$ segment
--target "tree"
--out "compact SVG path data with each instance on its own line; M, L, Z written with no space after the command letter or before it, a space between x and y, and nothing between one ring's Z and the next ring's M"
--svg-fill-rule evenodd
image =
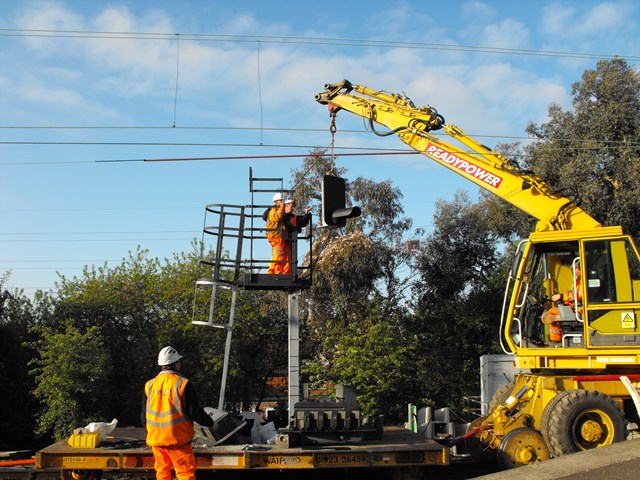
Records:
M531 123L526 130L536 141L523 148L511 147L513 155L522 155L522 164L546 180L554 190L562 189L566 193L575 188L578 192L582 208L604 225L622 225L625 231L637 236L640 226L640 204L636 201L640 194L640 171L637 167L640 157L640 75L621 58L598 61L596 68L585 71L581 80L572 86L572 109L565 111L557 104L552 104L548 109L549 120L542 124ZM508 232L526 235L532 230L532 222L522 222L523 213L506 215L507 209L500 200L487 198L485 202L502 221L503 233Z
M181 287L185 284L176 280L171 268L167 266L166 276L162 275L162 265L159 260L148 258L147 251L139 249L113 268L107 266L86 268L81 277L69 279L63 276L59 284L59 298L54 313L59 324L67 323L77 330L79 335L85 335L93 328L100 328L95 334L101 341L111 366L108 383L114 387L109 397L103 397L105 420L117 417L121 425L139 425L143 383L156 372L155 358L162 345L162 329L176 317L187 320L188 307ZM88 389L88 394L95 395Z
M108 400L114 396L113 385L109 382L112 371L112 363L98 326L89 327L84 334L68 321L63 332L58 332L49 327L37 327L40 331L40 338L35 345L39 353L32 363L37 386L35 392L43 407L38 417L36 433L43 434L51 431L56 439L67 438L75 428L82 427L93 421L101 421L109 416Z
M50 296L37 291L33 299L27 298L21 290L8 291L4 288L9 274L0 275L0 384L5 387L0 398L0 450L29 449L36 448L40 443L33 440L38 404L33 395L34 381L29 375L29 362L36 352L29 345L35 338L30 329L49 314Z
M374 277L378 280L378 296L382 303L382 311L390 315L403 305L406 293L414 281L413 268L416 240L423 232L420 228L411 233L412 220L404 216L403 196L399 188L393 186L390 180L376 182L359 176L351 185L353 202L360 205L365 214L353 223L370 238L372 245L372 254L380 270Z
M331 352L331 366L325 369L325 379L334 384L343 384L355 387L359 406L368 415L384 415L386 424L396 424L406 418L406 404L414 399L416 378L410 353L413 347L407 341L407 333L403 328L400 319L386 315L372 302L363 301L358 304L360 308L351 312L347 321L339 322L339 331L334 329L331 321L325 328L332 333L323 337L324 352Z
M478 393L479 358L482 354L498 352L499 325L502 289L497 237L489 231L487 213L481 205L472 203L466 193L457 192L452 202L437 201L434 217L434 231L422 242L416 263L420 278L414 289L415 303L415 316L409 320L407 330L414 333L413 352L418 377L423 382L418 389L420 393L420 403L438 406L450 406L457 414L463 410L463 397Z
M434 214L434 232L426 237L421 247L416 264L421 276L421 280L418 286L420 292L419 301L427 310L440 304L445 299L457 301L465 297L473 286L488 279L497 261L497 239L486 227L488 220L486 212L482 205L472 203L467 192L458 191L451 202L440 200L436 203L436 210Z
M44 335L69 335L59 325L74 329L73 334L91 336L102 341L102 348L109 360L107 383L112 387L108 397L100 394L103 404L99 412L107 420L116 417L121 425L138 425L140 421L142 391L145 381L157 374L156 354L163 346L172 345L184 356L183 371L196 385L202 405L217 406L222 378L226 330L192 324L195 304L203 304L208 309L211 292L206 290L202 295L194 296L196 278L207 277L208 272L199 265L200 249L194 242L192 253L175 255L162 261L148 257L145 250L139 249L117 266L85 269L82 277L70 279L62 277L59 292L60 298L55 307L51 328L38 330L41 342L48 345ZM272 308L265 308L267 296L243 290L237 296L230 363L225 399L230 408L247 408L264 394L264 385L274 370L286 364L287 323L280 304ZM213 322L219 324L228 324L231 306L231 291L220 287L216 293L216 305ZM52 368L53 357L48 355L40 360L38 366L44 370ZM51 409L55 396L41 396L45 409ZM82 417L90 414L76 403L77 416ZM86 386L86 395L99 395Z
M361 406L367 414L385 412L389 421L397 421L404 412L404 403L398 403L407 387L405 372L410 372L409 356L405 355L403 324L402 320L407 314L405 299L406 290L412 279L409 272L415 240L408 235L412 222L403 215L402 194L389 180L378 182L360 177L347 183L347 204L358 204L364 212L362 217L350 220L342 231L321 231L313 243L314 273L314 285L304 298L309 305L309 316L304 318L310 336L312 356L303 360L303 378L317 382L346 383L355 386ZM346 169L337 169L331 160L314 153L305 160L302 170L293 172L294 186L300 203L320 201L317 195L322 176L331 170L340 172L340 176L346 176Z

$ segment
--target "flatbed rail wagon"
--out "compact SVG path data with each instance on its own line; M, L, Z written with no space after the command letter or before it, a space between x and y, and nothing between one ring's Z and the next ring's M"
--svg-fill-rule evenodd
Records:
M194 449L198 471L229 471L233 470L250 471L281 470L345 469L373 469L386 468L406 470L415 470L418 477L422 466L444 466L450 463L449 448L402 427L384 427L383 439L341 444L286 447L276 445L238 444L211 446L194 441ZM110 437L95 448L79 448L70 446L66 441L61 441L36 452L35 479L38 472L47 473L57 471L62 480L80 479L89 480L112 474L153 474L153 456L150 448L144 444L145 432L143 428L117 428Z

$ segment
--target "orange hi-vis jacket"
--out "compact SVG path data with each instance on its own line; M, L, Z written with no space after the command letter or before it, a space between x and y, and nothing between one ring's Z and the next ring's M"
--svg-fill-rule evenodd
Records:
M280 206L269 209L266 221L266 227L267 231L266 234L267 238L272 245L281 243L284 239L286 232L286 228L283 221L284 219L284 205L280 205Z
M266 223L267 232L266 235L268 240L272 247L272 256L270 265L267 274L288 274L290 270L288 249L285 240L287 232L284 223L284 205L279 206L271 208L268 212Z
M193 440L194 432L194 425L192 420L186 416L184 409L183 392L189 380L177 372L169 370L163 370L155 378L148 381L145 386L145 392L147 397L146 412L147 444L151 446L171 446L178 447L188 444Z

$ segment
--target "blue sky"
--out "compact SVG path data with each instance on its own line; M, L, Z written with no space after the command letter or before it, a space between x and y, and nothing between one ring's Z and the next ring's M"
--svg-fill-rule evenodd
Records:
M637 69L640 3L633 1L430 1L424 0L349 2L223 1L0 1L0 273L11 271L8 285L31 294L37 289L53 289L59 273L72 278L86 265L117 264L139 245L156 258L171 257L174 252L189 251L191 239L200 238L205 205L215 203L242 205L250 203L249 167L257 177L288 177L291 169L301 167L302 158L163 162L146 162L142 159L236 156L306 155L314 146L327 147L330 141L327 110L313 100L324 84L346 79L379 90L405 93L418 105L432 104L446 119L490 147L502 142L524 141L528 122L543 122L551 102L570 108L571 85L600 58L624 57ZM337 161L348 170L347 178L390 179L404 194L405 212L417 226L429 229L436 199L451 199L458 189L477 190L423 156L355 156ZM342 153L406 148L396 137L379 139L366 130L362 120L344 112L338 116L336 145Z

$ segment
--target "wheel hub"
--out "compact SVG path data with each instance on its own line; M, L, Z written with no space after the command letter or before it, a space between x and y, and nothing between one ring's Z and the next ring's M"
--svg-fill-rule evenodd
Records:
M550 458L550 453L545 441L540 433L530 428L524 427L520 427L511 431L503 437L497 452L498 462L501 467L505 469L528 465L546 460Z
M528 445L518 449L515 455L519 463L524 465L532 463L535 458L535 452L532 447Z
M582 438L588 442L598 442L602 436L603 432L602 426L597 422L593 420L586 420L581 427L581 434Z

